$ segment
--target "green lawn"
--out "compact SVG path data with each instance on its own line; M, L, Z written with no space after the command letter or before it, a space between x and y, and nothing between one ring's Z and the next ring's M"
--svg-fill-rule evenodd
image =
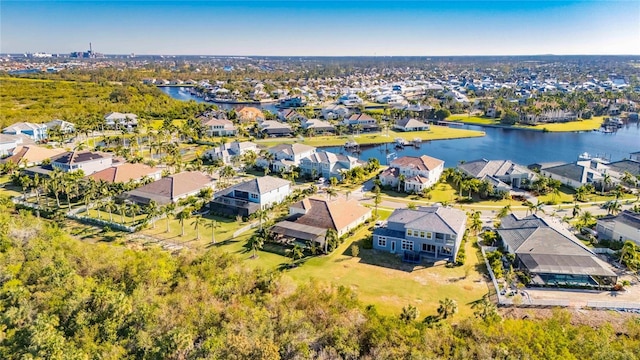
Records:
M370 233L368 229L362 229L330 255L310 258L300 267L287 271L285 276L291 277L295 282L308 282L311 278L329 284L346 286L358 293L359 299L367 304L374 304L381 313L390 315L399 314L402 308L408 304L415 305L420 311L420 317L435 315L439 300L449 297L458 301L460 314L455 317L471 316L470 303L482 297L487 291L486 283L480 281L481 275L474 270L479 260L474 256L475 250L471 244L467 243L467 265L450 269L443 266L415 266L402 263L399 257L388 253L360 248L359 258L350 257L350 247L353 242L361 244L361 239ZM469 276L464 279L465 268L469 268Z
M2 175L4 176L0 176L0 195L11 197L22 195L22 191L21 187L13 185L12 183L9 175Z
M522 125L506 126L507 127L544 131L545 129L550 132L562 132L585 131L594 130L600 128L604 119L603 117L593 117L592 119L575 121L564 123L543 124L539 125L531 126ZM462 114L456 114L447 118L447 120L479 125L485 125L502 126L499 119L485 118L487 117L470 116Z
M471 130L451 128L444 126L436 126L432 125L430 131L402 132L389 131L387 136L386 130L380 133L368 134L335 136L337 135L326 136L306 137L302 140L303 144L314 146L340 146L352 140L360 144L378 144L394 142L396 138L402 138L410 141L416 138L419 138L424 141L433 140L452 139L484 136L484 132ZM255 140L258 144L264 147L270 147L278 144L299 142L298 138L281 138L277 139L269 138L270 139Z

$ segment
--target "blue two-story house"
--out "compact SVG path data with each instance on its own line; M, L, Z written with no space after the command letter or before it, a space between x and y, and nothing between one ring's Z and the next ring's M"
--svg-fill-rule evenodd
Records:
M47 133L48 127L44 124L40 124L25 122L19 122L11 125L5 128L2 132L9 135L23 135L27 136L37 142L45 140L47 137Z
M396 209L390 216L385 224L375 229L373 235L373 245L374 249L397 253L413 259L437 259L454 261L459 250L466 227L467 218L465 212L450 207L420 207L415 210L405 209Z

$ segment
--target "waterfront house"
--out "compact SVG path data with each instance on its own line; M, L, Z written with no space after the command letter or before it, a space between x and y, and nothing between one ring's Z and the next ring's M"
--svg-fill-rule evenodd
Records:
M357 126L360 126L361 130L365 132L375 131L379 130L378 124L376 119L367 114L352 114L351 116L343 120L343 124L352 128L352 129Z
M328 121L317 119L306 119L301 123L301 126L304 130L308 130L312 129L316 134L321 134L330 132L331 133L335 132L335 127Z
M371 218L372 210L363 206L355 199L346 200L343 196L330 200L315 196L292 204L289 208L289 218L274 225L270 230L280 242L302 241L306 243L314 242L324 249L325 243L325 236L329 228L337 232L338 237L344 236Z
M224 214L232 216L238 215L246 217L262 209L266 209L285 200L291 193L291 183L286 180L270 176L265 176L252 179L216 193L210 205L211 211L215 213Z
M446 207L437 207L419 207L415 210L405 209L396 209L384 224L373 231L373 245L374 249L402 254L409 258L447 259L454 262L460 248L466 225L467 218L465 212L460 210Z
M238 120L242 123L256 122L264 121L265 117L263 113L260 109L254 107L246 106L237 111L237 116Z
M387 169L380 174L379 178L382 184L393 187L398 187L400 180L402 174L404 178L404 191L409 193L416 192L420 192L432 186L437 183L444 169L444 161L425 155L418 157L413 157L407 156L398 158L392 161Z
M44 124L39 124L27 122L17 122L3 129L2 133L9 135L24 135L28 137L37 142L47 139L47 126Z
M58 169L64 172L70 172L82 170L85 175L89 175L113 166L113 157L111 154L102 152L82 151L69 151L71 152L66 152L56 157L51 160L51 165L53 169Z
M541 286L585 286L589 287L612 286L617 282L617 276L605 262L601 260L588 248L584 245L556 219L535 215L519 218L512 214L501 219L500 226L497 230L501 243L507 253L515 255L514 267L527 273L531 280L530 285Z
M604 174L608 173L609 169L606 161L597 157L591 157L589 154L585 153L580 156L576 162L553 166L540 168L540 173L544 176L557 180L570 187L576 188L589 183L594 184L600 184L603 179Z
M240 157L248 152L253 152L257 154L259 153L258 147L255 143L246 141L244 142L239 142L235 141L230 143L224 143L212 149L206 151L202 156L211 160L216 160L220 159L223 163L228 165L232 163L234 159L239 159Z
M206 132L208 136L235 136L237 133L237 129L231 121L224 119L211 118L202 120L202 124L205 128L205 132Z
M287 171L293 166L299 166L302 159L316 153L316 148L312 146L296 143L293 144L282 144L272 147L267 150L272 156L273 160L269 161L263 157L262 157L257 160L256 165L263 168L269 167L276 172Z
M315 175L320 177L329 178L334 177L340 180L344 171L352 170L356 167L363 165L363 162L354 157L340 154L337 154L323 150L315 151L309 155L300 159L299 166L302 173L308 175Z
M341 95L337 101L338 104L341 104L347 106L355 106L363 104L364 102L357 94L349 93L350 94Z
M393 126L393 128L402 131L406 132L411 131L425 131L430 129L429 125L419 120L411 118L404 118L406 119L397 120Z
M187 171L165 177L136 189L124 193L119 197L125 200L143 205L147 205L152 201L159 205L165 205L171 203L175 203L179 200L187 197L197 195L201 190L209 188L214 189L214 179L204 173L196 171Z
M295 110L293 109L283 109L279 111L278 112L278 118L280 121L287 122L292 122L296 121L298 122L302 122L306 120L306 117Z
M598 239L603 239L623 242L628 241L633 241L636 245L640 246L640 214L629 210L625 210L616 215L607 215L597 220L596 230Z
M138 122L138 115L131 113L126 113L112 112L104 115L105 125L111 127L116 127L121 126L126 127L137 126Z
M519 188L524 184L532 182L536 176L534 172L523 166L516 164L509 160L495 160L479 159L458 164L457 168L465 175L477 179L490 181L494 186L497 184L501 187L505 187L494 181L496 180L504 184L509 184L514 188ZM507 187L507 191L511 189Z
M162 176L162 169L139 163L122 163L99 171L87 176L87 177L96 181L103 181L109 183L117 183L138 182L144 179L148 179L152 181L160 180Z

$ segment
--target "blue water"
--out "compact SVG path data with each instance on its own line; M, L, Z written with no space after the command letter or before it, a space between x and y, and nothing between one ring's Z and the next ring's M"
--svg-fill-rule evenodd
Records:
M168 86L163 86L158 88L175 99L186 101L193 100L197 102L206 102L203 98L198 97L193 95L189 93L189 88L182 87ZM220 109L229 110L232 108L237 108L242 107L247 105L237 104L219 103L207 102L213 104L217 105ZM265 104L263 105L251 105L251 106L270 111L276 114L277 110L275 104Z
M640 127L638 122L627 124L614 133L591 132L569 133L548 133L511 129L493 128L474 126L466 126L462 128L484 131L486 136L477 138L423 142L418 150L410 145L402 149L396 149L393 144L380 145L361 148L362 152L356 156L364 160L374 157L379 159L383 165L395 156L419 156L424 154L444 160L447 167L455 166L461 160L468 161L481 158L492 159L508 159L524 165L535 163L560 161L565 162L575 161L579 155L585 152L610 158L613 161L628 157L630 152L640 151ZM188 93L183 87L162 87L164 92L177 99L203 101L203 100ZM348 153L341 147L330 147L326 150L338 153ZM357 142L366 142L366 134L353 138ZM222 108L228 109L234 105L222 104ZM271 105L266 110L275 111L275 107Z

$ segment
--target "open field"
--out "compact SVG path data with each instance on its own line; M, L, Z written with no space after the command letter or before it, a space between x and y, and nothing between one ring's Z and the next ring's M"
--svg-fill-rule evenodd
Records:
M447 120L461 122L469 124L501 127L510 128L516 128L541 131L558 132L589 131L600 128L605 117L594 117L591 119L562 123L542 124L533 126L519 125L510 126L500 124L500 119L493 119L484 117L472 116L461 114L456 114L447 118Z
M472 130L450 128L443 126L436 126L432 125L430 131L404 132L388 131L388 137L386 131L378 133L368 134L365 133L358 135L326 136L306 137L301 141L295 138L286 138L255 140L260 145L266 147L274 146L278 144L300 142L307 145L316 146L341 146L350 141L354 141L361 145L368 144L378 144L394 142L396 138L402 138L409 141L418 138L424 141L477 137L484 136L484 132Z

